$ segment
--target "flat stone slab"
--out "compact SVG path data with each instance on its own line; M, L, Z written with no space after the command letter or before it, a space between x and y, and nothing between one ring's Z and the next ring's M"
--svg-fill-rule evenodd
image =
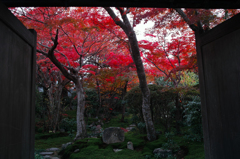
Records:
M136 125L135 124L131 124L131 125L128 126L130 127L136 127Z
M42 158L46 159L51 159L51 156L47 155Z
M46 151L59 151L61 149L57 148L50 148L46 149Z
M55 153L53 152L42 152L38 154L45 156L46 155L53 155Z
M114 152L118 152L124 150L122 149L113 149Z

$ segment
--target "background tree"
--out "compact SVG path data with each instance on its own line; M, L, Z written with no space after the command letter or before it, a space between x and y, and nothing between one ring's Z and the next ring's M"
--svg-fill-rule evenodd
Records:
M134 31L127 16L127 15L130 11L130 9L128 8L122 8L118 7L116 8L119 12L121 16L122 20L119 19L114 12L110 7L105 7L105 9L111 17L116 24L121 27L127 36L128 37L130 49L130 53L136 66L138 78L139 78L140 86L142 93L143 97L142 110L144 119L146 126L148 140L152 141L156 139L156 135L154 125L152 121L150 107L150 92L147 85L146 77L142 61L140 55L138 43L135 32Z
M77 131L75 139L86 137L86 127L84 119L85 102L85 98L83 86L83 80L88 74L95 73L92 69L96 67L96 61L93 60L94 56L103 52L108 52L110 48L109 45L115 40L108 31L95 26L94 21L91 19L98 17L105 16L96 12L97 8L76 8L71 10L63 8L50 8L46 7L44 8L38 7L40 8L25 8L18 17L28 28L30 27L35 29L39 33L37 51L49 58L68 80L73 81L75 85L77 94Z

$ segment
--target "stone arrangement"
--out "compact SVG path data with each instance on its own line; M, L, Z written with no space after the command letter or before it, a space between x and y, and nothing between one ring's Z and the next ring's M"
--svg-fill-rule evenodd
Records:
M43 156L44 159L59 159L61 158L57 155L60 150L59 148L49 148L48 150L47 148L45 152L38 153L42 156Z
M124 132L121 128L117 127L108 127L110 128L106 128L103 132L102 139L104 143L109 144L121 142L123 142L125 138L124 133Z
M165 150L160 148L156 148L155 150L154 148L153 154L158 154L158 156L162 157L160 158L164 158L169 157L167 156L172 154L172 151L170 150Z
M131 150L134 150L133 143L129 141L127 144L127 148Z

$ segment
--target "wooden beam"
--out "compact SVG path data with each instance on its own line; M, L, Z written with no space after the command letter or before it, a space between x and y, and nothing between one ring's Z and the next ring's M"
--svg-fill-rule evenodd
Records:
M87 6L91 7L96 6L102 6L109 7L107 6L126 7L149 7L170 8L230 8L228 9L240 8L240 4L235 0L209 0L205 1L199 0L177 0L179 1L167 0L164 1L160 0L125 0L121 1L115 0L0 0L0 2L3 2L6 6L11 7L25 7L36 6L34 7L41 6L61 6L65 7L76 6Z

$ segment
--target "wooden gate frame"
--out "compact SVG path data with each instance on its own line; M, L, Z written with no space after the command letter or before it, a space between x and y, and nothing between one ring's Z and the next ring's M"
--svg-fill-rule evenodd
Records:
M195 33L196 40L197 56L199 75L200 89L201 97L201 101L203 128L204 141L205 159L223 159L228 158L235 159L239 158L239 152L240 138L236 138L237 141L225 142L232 140L237 133L240 135L240 121L238 121L240 118L233 118L228 115L230 111L234 114L235 113L240 112L240 105L235 105L235 108L233 110L234 105L231 103L239 104L240 95L236 80L233 79L233 83L229 83L232 85L237 84L235 90L230 91L236 91L236 99L230 103L227 99L223 99L215 94L213 96L215 100L220 100L214 103L218 103L220 101L229 102L231 105L229 112L224 111L223 107L226 111L227 104L224 108L221 104L214 106L216 108L216 115L213 115L212 111L214 111L213 105L209 104L215 102L208 102L207 97L208 99L212 88L207 87L206 81L207 82L206 78L209 78L209 74L207 74L208 67L207 69L204 63L204 56L211 52L203 52L203 46L204 46L219 39L224 39L227 35L239 30L240 30L240 14L239 14L226 21L220 24L211 30L206 32L202 34L198 32ZM215 133L219 130L220 131L219 126L215 126L212 122L213 118L217 119L221 116L222 120L219 120L219 123L215 122L215 124L220 124L224 132L219 132L220 134ZM220 90L227 81L223 79L219 79L219 84L216 88ZM235 52L238 51L240 57L240 50L228 50L230 51L225 53L231 54L231 51ZM212 146L214 144L223 144L217 148ZM228 123L222 122L224 120L232 122ZM235 73L240 70L238 67L236 71L231 73ZM230 76L225 78L229 81ZM220 73L221 70L215 69ZM212 137L214 132L216 136ZM220 156L223 151L224 155ZM224 128L228 127L228 130L224 129ZM230 41L231 44L235 41ZM240 67L240 60L238 65ZM216 143L218 139L220 142ZM236 129L236 127L239 123L239 125ZM225 60L224 58L220 60ZM218 114L221 110L222 112ZM209 114L211 113L211 117ZM228 116L224 116L227 114Z
M30 96L29 98L25 100L29 100L30 106L30 110L26 113L30 113L29 119L25 126L31 126L25 131L31 131L29 132L30 136L26 139L28 139L28 141L24 141L20 139L15 144L18 142L19 145L29 147L27 148L28 152L21 152L21 154L13 154L16 152L13 150L7 150L7 152L4 152L3 156L8 157L4 159L9 159L10 157L8 156L17 156L14 158L24 159L28 159L23 157L26 156L30 159L34 159L34 151L35 129L35 87L36 65L36 50L37 34L34 29L33 31L32 29L28 30L7 8L7 7L0 2L0 22L1 22L5 25L26 43L31 47L31 73L29 73L31 83L28 84L32 85L30 87ZM10 138L13 133L8 132L4 131L6 132L0 132L0 133L3 137ZM1 90L0 89L0 93L3 99L8 97L8 95L4 95L4 90ZM2 103L1 102L0 107L6 107L9 105L6 103ZM14 143L6 143L9 145L0 145L1 147L0 148L4 148ZM0 115L3 115L5 118L4 112L0 112ZM0 62L0 67L9 67L7 66L2 66ZM0 82L3 77L0 74ZM22 105L14 105L14 107L20 106ZM5 90L6 91L15 91L13 90ZM0 111L4 110L6 109L0 109ZM7 85L3 87L7 88ZM17 145L15 149L18 149ZM12 117L14 121L14 117L12 116ZM7 119L5 120L8 120L8 116ZM23 55L24 57L24 52ZM17 77L12 77L15 78Z

